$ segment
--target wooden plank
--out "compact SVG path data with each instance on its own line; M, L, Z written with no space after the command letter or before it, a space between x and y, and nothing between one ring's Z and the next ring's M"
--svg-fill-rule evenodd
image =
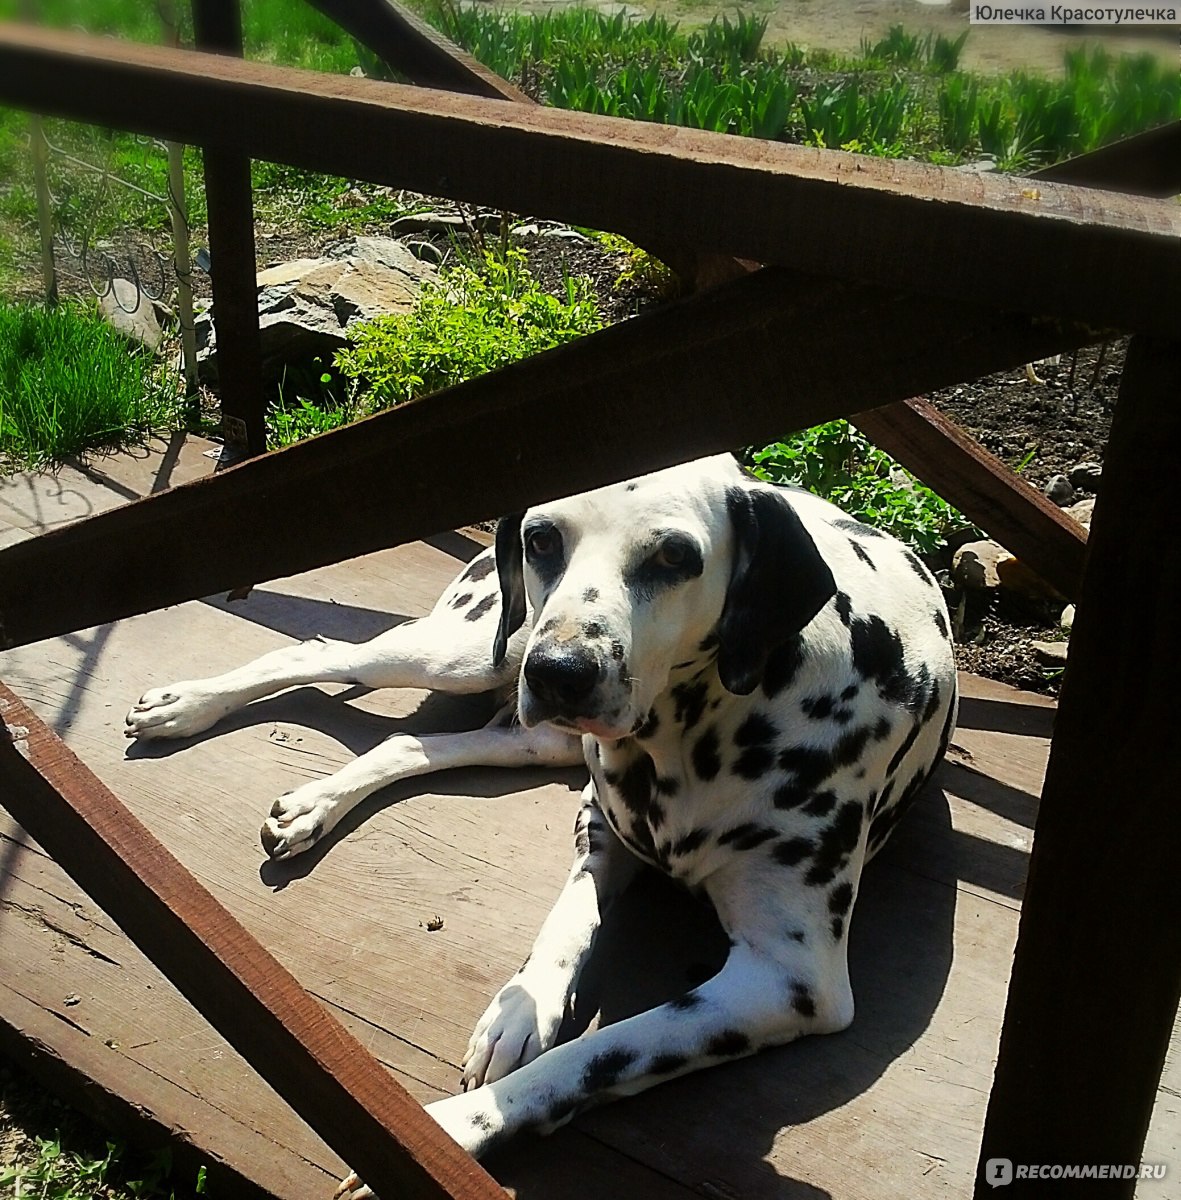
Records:
M311 5L341 27L416 85L494 99L533 103L526 94L485 67L396 0L307 0Z
M1082 579L1087 537L1082 527L924 399L914 399L860 412L852 417L859 429L1023 561L1067 598L1076 598Z
M345 1030L247 933L15 694L0 683L0 706L7 733L0 741L0 771L7 809L52 853L252 1065L342 1154L388 1195L465 1200L504 1195L492 1179L452 1141Z
M206 146L202 151L211 263L210 276L213 296L223 434L231 450L241 455L263 454L267 448L255 258L254 219L250 156L236 150L221 150ZM196 44L200 49L240 58L243 49L239 0L191 0Z
M1033 172L1031 178L1136 195L1164 198L1181 193L1181 121L1174 122L1134 135L1091 152Z
M1088 559L1030 866L1029 882L981 1156L976 1196L993 1195L982 1174L985 1160L1003 1156L1017 1163L1138 1163L1181 990L1181 879L1174 860L1181 830L1174 778L1164 755L1174 742L1175 672L1181 641L1173 600L1181 583L1181 550L1169 517L1170 454L1181 432L1181 411L1160 399L1181 394L1181 345L1134 339L1130 346L1106 457L1104 489L1096 507ZM1107 1181L1103 1195L1131 1196L1135 1180ZM1015 1181L1014 1195L1032 1195L1044 1186L1038 1181Z
M520 509L529 504L727 448L763 441L843 415L862 403L882 403L1038 357L1086 338L1084 332L983 313L973 307L867 291L766 270L478 379L86 522L0 551L0 644L14 645L222 589L228 590ZM557 443L552 436L554 412L594 414ZM453 478L479 481L479 490L440 488L436 464L444 460ZM70 584L81 575L88 580L83 592Z
M32 28L10 25L0 28L0 102L416 190L658 240L670 231L695 248L958 301L966 291L982 306L1088 321L1097 326L1171 335L1181 298L1181 212L1168 203L936 167L429 91Z

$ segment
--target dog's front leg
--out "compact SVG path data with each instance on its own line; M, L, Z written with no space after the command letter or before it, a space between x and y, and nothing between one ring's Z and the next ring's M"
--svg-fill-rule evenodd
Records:
M790 1041L804 1034L842 1029L851 1020L852 1006L847 979L823 978L809 959L768 953L747 941L737 940L720 974L677 1000L556 1047L512 1073L485 1086L429 1105L427 1110L454 1139L477 1157L524 1129L546 1134L565 1123L581 1110L612 1098L637 1093L665 1080Z
M594 797L594 785L588 783L574 829L575 857L568 880L542 927L524 965L493 999L474 1030L464 1058L462 1080L465 1090L500 1079L549 1050L554 1043L581 972L591 952L604 912L633 878L640 864L611 831Z
M583 761L579 739L545 724L531 729L515 725L506 728L489 726L475 731L421 736L395 734L329 776L309 782L275 801L259 835L264 848L273 859L287 858L311 848L339 823L346 814L379 789L401 780L441 770L467 766L573 766Z

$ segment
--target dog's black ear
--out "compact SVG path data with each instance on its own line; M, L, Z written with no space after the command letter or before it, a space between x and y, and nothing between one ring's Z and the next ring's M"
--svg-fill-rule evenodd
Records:
M771 653L802 631L837 591L833 575L793 508L782 496L768 488L731 488L727 490L727 505L734 534L734 555L729 586L718 628L719 645L718 668L721 684L733 694L747 695L759 684Z
M509 640L524 622L526 614L526 600L523 573L523 560L521 536L521 526L524 514L516 513L502 518L498 523L495 539L495 556L501 595L501 615L493 646L493 662L498 668L504 660Z

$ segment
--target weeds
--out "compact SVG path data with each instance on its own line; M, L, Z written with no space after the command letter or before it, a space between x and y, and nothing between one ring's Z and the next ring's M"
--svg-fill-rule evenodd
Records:
M837 420L799 433L784 441L747 452L749 463L756 476L770 482L799 485L834 502L852 517L895 536L921 554L931 554L942 548L949 532L971 527L966 518L908 473L845 420Z
M545 292L529 272L523 252L510 247L504 251L490 250L444 269L436 283L425 285L412 312L356 324L349 329L353 345L337 353L335 365L348 386L348 398L341 407L354 415L376 411L442 389L564 343L602 327L589 279L565 277L562 296ZM316 423L322 418L303 404L303 415L295 419Z

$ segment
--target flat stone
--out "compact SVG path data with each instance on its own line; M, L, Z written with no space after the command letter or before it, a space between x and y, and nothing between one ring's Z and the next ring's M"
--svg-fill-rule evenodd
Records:
M1030 645L1036 659L1044 665L1055 667L1061 667L1066 665L1069 646L1068 642L1057 642L1031 641Z
M120 333L132 340L142 344L154 352L159 348L164 336L152 303L134 282L121 278L114 278L111 288L99 301L99 307L109 324Z

